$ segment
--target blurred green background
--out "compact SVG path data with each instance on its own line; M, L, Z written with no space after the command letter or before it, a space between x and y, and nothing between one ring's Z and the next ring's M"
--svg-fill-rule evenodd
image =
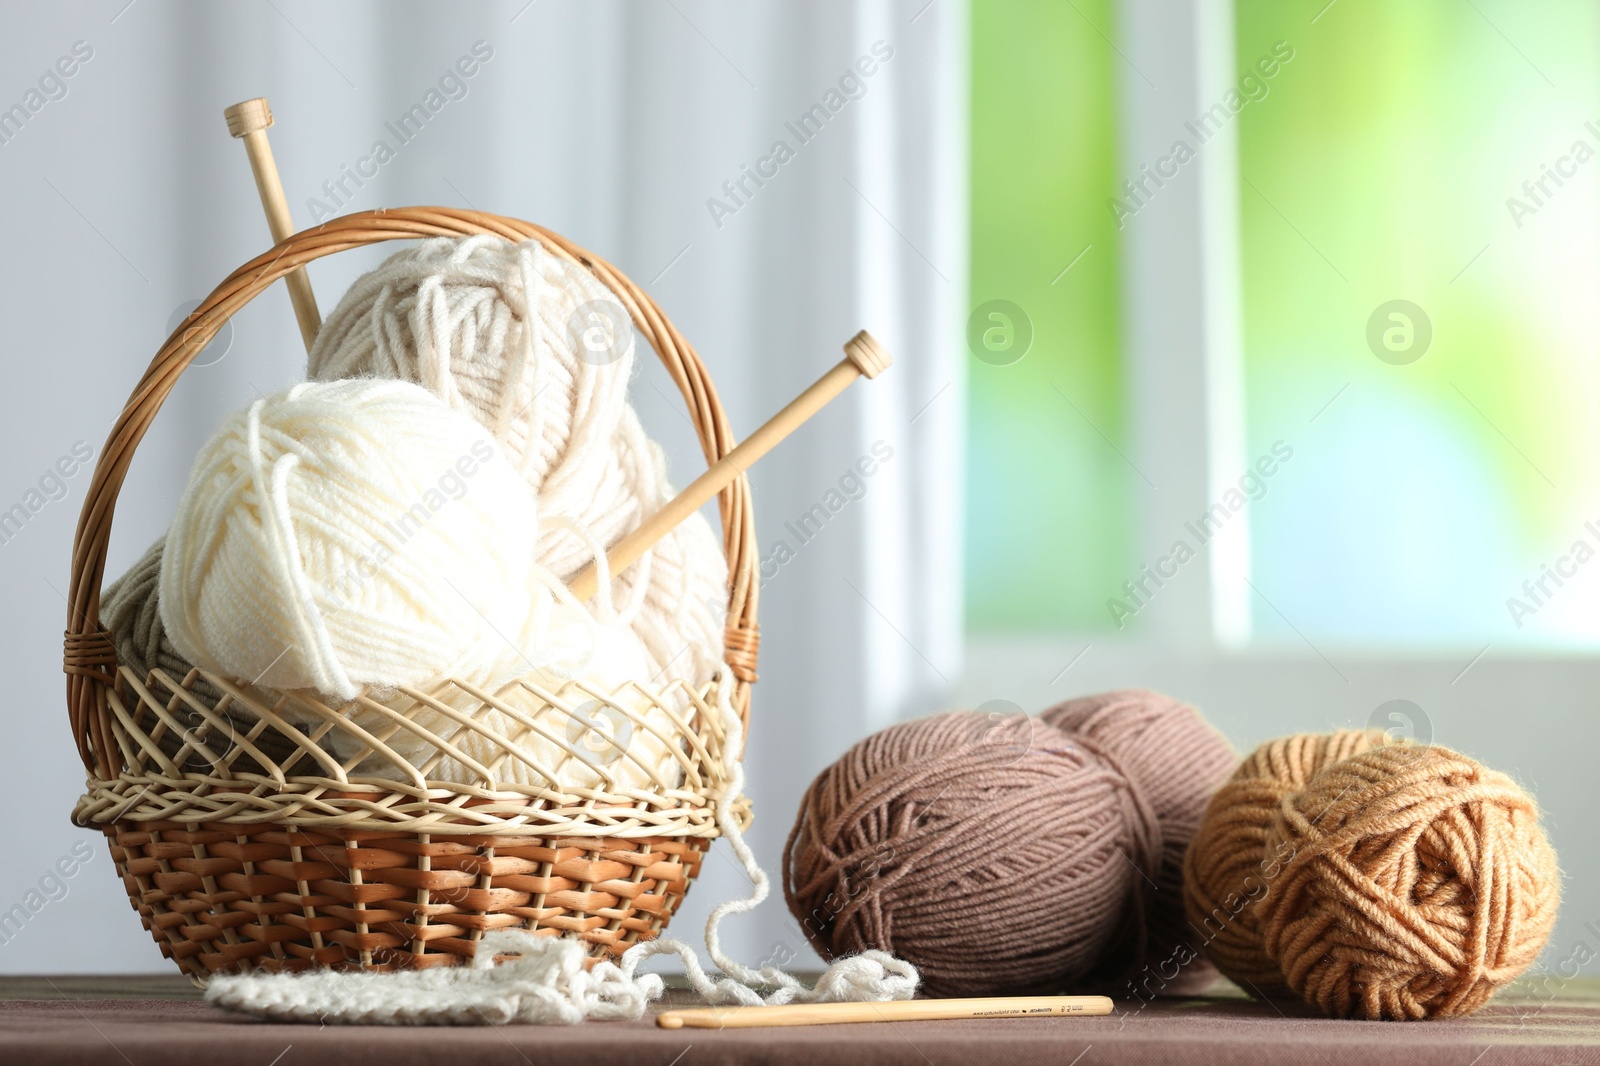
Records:
M1285 44L1294 55L1237 116L1245 415L1239 431L1252 458L1283 438L1296 449L1292 475L1274 479L1268 498L1248 508L1250 578L1313 642L1366 647L1596 647L1600 634L1593 598L1548 581L1537 600L1521 588L1551 566L1580 586L1600 564L1576 565L1578 541L1600 550L1596 462L1600 361L1595 359L1600 123L1600 9L1595 4L1348 0L1295 3L1241 0L1234 6L1234 67L1238 76ZM1117 230L1106 202L1122 177L1116 157L1118 59L1098 30L1114 37L1109 3L978 3L973 6L972 307L1002 297L1024 308L1035 326L1031 352L1012 367L971 360L967 593L969 630L1110 630L1104 597L1138 564L1131 556L1133 474L1110 446L1126 449L1140 398L1127 392L1118 335ZM1373 353L1367 329L1380 307L1400 299L1421 310L1380 324L1432 335L1425 351ZM1299 640L1284 618L1256 596L1250 638L1264 645ZM1515 625L1508 598L1535 609ZM1064 277L1057 274L1084 246L1092 246Z
M1125 435L1118 339L1117 230L1105 205L1116 180L1113 54L1085 20L1109 25L1111 1L979 3L972 7L971 304L986 329L992 326L983 305L1001 299L1020 307L1032 322L1032 347L1013 364L971 361L966 582L969 628L980 630L1092 629L1106 624L1104 574L1127 570L1132 556L1126 467L1099 435L1120 442Z

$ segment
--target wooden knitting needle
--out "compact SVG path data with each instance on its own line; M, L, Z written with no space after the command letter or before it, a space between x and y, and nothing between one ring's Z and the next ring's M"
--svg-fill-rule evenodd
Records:
M859 1003L796 1004L777 1006L690 1009L664 1012L656 1018L658 1027L672 1029L687 1027L712 1029L899 1021L1109 1015L1113 1009L1112 999L1104 996L1057 996L1045 997L944 999Z
M231 136L243 140L274 243L281 243L295 232L283 189L265 130L275 123L266 98L253 98L225 108L224 114ZM300 266L286 276L285 280L306 349L310 350L321 325L320 316L305 266Z
M609 571L613 575L620 573L780 442L860 377L874 378L893 363L889 355L867 331L862 330L843 346L847 356L671 500L642 525L616 544L606 555ZM575 577L569 587L581 602L591 598L597 587L597 568L592 564Z

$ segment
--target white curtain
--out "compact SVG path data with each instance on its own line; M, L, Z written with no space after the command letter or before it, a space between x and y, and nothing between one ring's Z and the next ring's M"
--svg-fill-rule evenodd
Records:
M227 138L220 109L244 97L267 95L280 124L270 133L298 225L317 213L425 203L464 205L541 222L608 257L651 291L707 362L739 434L747 433L841 357L841 343L866 326L891 350L897 365L877 381L859 384L752 472L766 581L761 592L762 654L747 762L759 858L772 872L803 786L856 739L897 719L938 709L960 666L960 509L964 400L966 8L958 2L740 4L689 0L472 6L282 1L223 5L145 1L43 11L0 44L5 69L27 73L84 39L95 55L0 153L10 255L0 265L0 303L18 368L5 413L2 485L21 490L79 437L96 448L176 311L268 244L241 148ZM5 648L19 706L14 750L30 752L0 778L0 804L40 812L8 837L15 862L0 872L0 906L21 898L82 832L65 820L82 778L67 732L58 660L70 540L86 475L3 550L0 584L16 622ZM185 376L140 451L119 505L110 567L118 571L164 529L194 451L225 412L299 377L304 358L285 296L272 291L237 316L227 357ZM0 971L166 970L94 839L97 859L0 956ZM700 459L669 380L651 364L632 386L647 427L667 446L679 484L698 473ZM780 898L727 929L731 949L746 959L807 957ZM719 847L672 931L695 939L708 907L749 887ZM444 105L404 144L388 130L465 56L479 58L474 73L443 85ZM382 248L321 260L310 272L324 311ZM360 185L346 177L382 138L396 150Z
M743 429L751 428L840 356L840 344L862 326L871 329L898 360L889 374L863 384L767 461L754 478L758 527L768 578L762 589L763 677L756 689L748 763L758 855L773 873L800 794L813 776L858 738L903 716L929 712L959 668L961 622L959 519L964 392L959 344L965 289L965 12L958 4L797 4L736 9L714 5L629 9L629 57L634 63L622 154L628 174L652 177L627 184L631 230L622 240L636 263L690 246L661 294L707 359ZM777 902L729 929L743 958L804 954L798 927ZM732 215L702 205L747 166L754 170L780 140L796 153ZM696 930L703 907L748 887L732 864L714 858L675 929L679 936ZM815 133L799 122L865 56L858 95ZM817 533L802 515L847 500ZM657 43L676 34L691 49L692 67ZM853 466L875 470L849 502ZM717 43L696 42L688 20Z

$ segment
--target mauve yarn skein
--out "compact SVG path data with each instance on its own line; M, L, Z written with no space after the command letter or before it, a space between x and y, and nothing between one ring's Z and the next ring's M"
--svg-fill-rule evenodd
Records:
M1158 915L1153 886L1174 879L1163 816L1182 804L1160 778L1195 774L1195 808L1175 824L1193 824L1209 790L1226 771L1227 747L1191 708L1153 693L1121 692L1065 704L1035 719L958 712L893 726L860 742L812 782L785 849L783 879L790 909L815 947L828 959L878 947L916 964L929 993L945 996L1062 992L1076 982L1116 983L1132 976L1151 959L1150 949L1171 950L1171 921ZM1197 746L1211 752L1197 761L1188 757Z
M1239 763L1229 743L1193 707L1171 697L1144 690L1121 690L1068 701L1042 713L1041 718L1065 731L1100 742L1153 808L1162 836L1161 859L1153 893L1148 896L1147 944L1141 955L1132 943L1127 951L1113 951L1100 968L1109 976L1129 974L1138 993L1186 994L1199 991L1216 978L1216 972L1200 952L1200 939L1187 921L1183 903L1183 864L1190 842L1198 830L1210 798ZM1150 960L1150 973L1139 973L1145 959Z
M1277 967L1282 986L1329 1016L1378 1020L1441 1018L1470 1014L1535 960L1549 939L1559 904L1559 869L1531 797L1506 776L1446 748L1393 741L1379 733L1342 733L1327 737L1291 737L1265 744L1217 796L1196 841L1189 888L1191 914L1199 913L1219 887L1199 882L1202 875L1239 868L1239 862L1207 864L1207 854L1257 856L1259 886L1239 912L1250 921L1228 923L1259 933L1259 958ZM1283 780L1320 761L1320 766L1295 785ZM1229 806L1240 797L1247 817ZM1276 803L1259 802L1275 788ZM1216 960L1226 973L1234 960ZM1341 759L1328 754L1354 748Z

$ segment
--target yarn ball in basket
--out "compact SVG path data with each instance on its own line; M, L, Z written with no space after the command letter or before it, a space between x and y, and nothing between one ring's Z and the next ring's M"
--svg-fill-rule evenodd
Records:
M99 620L112 636L119 662L131 669L142 682L147 680L153 670L161 669L174 683L182 684L194 665L177 652L167 635L160 611L159 585L165 536L155 542L125 573L101 591ZM215 704L222 696L204 677L197 677L190 691L208 703Z
M352 699L363 686L396 687L470 668L525 629L535 602L531 539L538 526L535 499L477 424L415 385L399 381L357 380L297 385L229 417L198 455L166 540L160 578L160 615L174 646L183 657L211 671L272 689L311 689L339 699Z
M881 948L916 965L930 994L948 996L1062 992L1085 982L1116 986L1182 938L1155 886L1174 883L1179 844L1168 846L1164 818L1173 818L1171 833L1181 837L1232 760L1225 743L1190 707L1153 693L1121 692L1066 704L1036 718L955 712L891 727L862 741L816 778L806 793L785 850L783 876L789 908L812 943L826 959ZM1192 779L1176 789L1163 779L1179 775ZM1181 810L1184 792L1195 810Z
M1293 736L1262 745L1216 795L1191 850L1186 879L1186 903L1197 928L1221 929L1207 948L1222 971L1263 996L1287 989L1329 1016L1383 1020L1441 1018L1470 1014L1535 960L1551 934L1559 902L1559 870L1532 798L1507 776L1449 749L1397 740L1376 731L1347 731L1324 736Z
M572 526L546 521L538 539L538 561L563 580L572 577L605 547L636 527L671 498L662 451L646 436L626 393L636 354L632 320L619 298L586 268L546 250L538 241L511 242L494 235L430 239L401 250L352 285L324 323L308 359L308 376L314 380L383 376L416 382L487 427L503 445L508 459L539 495L542 516L571 519ZM613 582L613 606L645 643L655 676L704 685L721 665L727 572L718 540L703 517L696 514L676 528Z
M165 538L156 541L122 576L101 592L100 619L113 638L120 664L129 668L142 683L153 683L152 671L161 670L171 685L156 684L153 693L160 700L186 681L193 665L176 652L166 634L159 610L159 582ZM186 746L185 733L192 730L212 753L233 753L235 738L251 732L257 720L238 704L223 701L223 693L201 675L186 686L195 699L216 712L226 725L220 732L186 700L162 700L168 713L183 727L183 731L167 729L156 738L158 747L172 758L184 753L183 768L196 773L214 769L212 762L193 744ZM251 743L283 768L297 762L298 746L273 729L258 732ZM232 770L264 773L264 768L246 751L233 755Z

